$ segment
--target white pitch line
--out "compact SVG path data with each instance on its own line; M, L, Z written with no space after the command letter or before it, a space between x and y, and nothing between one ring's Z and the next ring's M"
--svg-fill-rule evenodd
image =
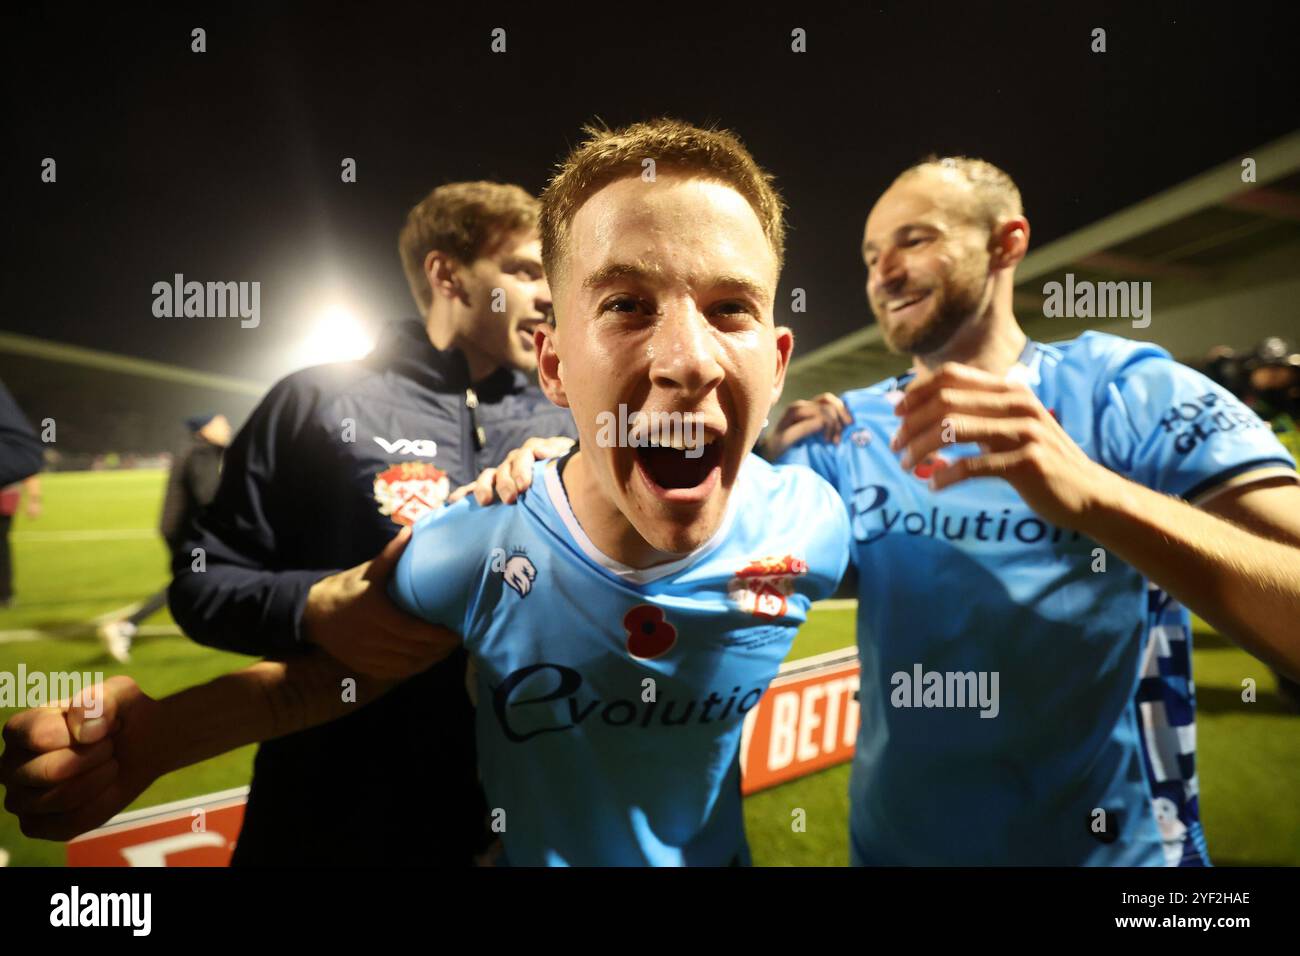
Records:
M158 536L157 529L143 528L141 529L125 529L46 531L24 531L11 533L11 540L15 542L26 543L93 541L128 540L142 540Z
M55 636L48 631L36 629L17 629L6 631L0 631L0 644L27 642L42 640L65 640ZM179 636L183 633L174 625L142 625L137 632L137 636L157 636L174 635Z
M0 644L40 640L49 636L46 632L33 629L23 629L21 630L0 631Z
M856 610L858 604L858 600L854 598L846 598L844 599L828 599L812 603L812 607L816 610L842 610L851 609Z

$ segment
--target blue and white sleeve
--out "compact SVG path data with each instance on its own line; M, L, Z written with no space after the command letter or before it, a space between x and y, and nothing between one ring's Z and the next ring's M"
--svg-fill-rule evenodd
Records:
M1124 365L1108 387L1107 404L1101 417L1102 440L1109 466L1142 485L1197 503L1232 485L1243 484L1274 475L1295 476L1295 463L1267 424L1231 394L1200 373L1165 356L1148 353Z
M415 524L412 536L393 573L388 586L389 594L401 610L431 623L449 628L464 636L469 626L468 617L480 588L483 573L490 563L489 536L494 523L492 511L477 506L472 497L427 515Z
M780 465L796 464L809 468L828 482L834 487L838 487L839 461L836 446L827 441L820 431L805 438L791 446L772 463Z

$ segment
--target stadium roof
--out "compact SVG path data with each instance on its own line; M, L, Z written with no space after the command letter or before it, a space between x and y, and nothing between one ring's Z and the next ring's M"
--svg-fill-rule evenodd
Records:
M259 397L267 390L268 384L245 379L205 372L185 367L71 345L18 334L0 332L0 352L40 360L114 372L188 385L198 386L214 390Z
M1199 356L1216 343L1246 349L1268 335L1296 336L1300 329L1300 200L1300 133L1293 133L1248 154L1255 161L1256 183L1242 183L1244 156L1229 161L1179 185L1031 252L1017 270L1015 309L1022 326L1032 338L1047 341L1067 339L1091 327L1157 342L1182 359ZM792 361L782 403L828 391L838 392L867 385L906 369L908 361L887 351L878 326L872 324ZM1152 325L1136 330L1129 321L1044 317L1044 283L1063 280L1071 272L1077 282L1152 281ZM1252 297L1268 289L1274 308L1255 308ZM1290 303L1283 327L1279 327L1278 301Z

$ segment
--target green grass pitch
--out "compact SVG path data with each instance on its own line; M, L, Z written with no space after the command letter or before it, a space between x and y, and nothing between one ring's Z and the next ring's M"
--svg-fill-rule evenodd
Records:
M164 548L154 532L164 476L158 471L56 474L44 476L45 513L35 521L20 515L14 526L17 605L0 613L0 671L16 671L21 661L31 671L129 672L150 695L160 696L240 666L247 658L205 649L176 634L165 610L152 619L137 642L131 665L119 667L102 653L87 621L140 600L167 581ZM1267 669L1216 635L1198 631L1194 665L1199 697L1199 742L1202 812L1212 858L1221 865L1300 864L1300 717L1284 710ZM755 863L761 865L845 865L848 766L842 766L748 797L744 807ZM222 790L248 782L253 748L246 748L161 779L133 806L146 806ZM802 657L853 644L853 612L818 609L797 638L791 657ZM13 817L0 810L0 847L9 852L11 865L61 865L66 860L63 845L23 838ZM1252 704L1241 701L1241 681L1249 676L1258 682L1258 700ZM806 831L793 832L792 810L805 810ZM0 721L13 712L0 708Z

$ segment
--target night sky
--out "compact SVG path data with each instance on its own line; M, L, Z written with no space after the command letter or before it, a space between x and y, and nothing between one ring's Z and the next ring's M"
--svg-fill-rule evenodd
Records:
M772 5L773 13L701 14L699 5L616 4L599 20L560 4L550 19L540 3L512 12L501 4L425 4L395 12L351 4L333 13L280 6L237 17L200 8L189 12L5 12L2 40L6 123L3 329L263 381L285 373L288 351L322 302L343 299L372 324L414 312L396 254L396 235L407 208L439 182L497 177L538 191L585 121L598 116L613 124L664 114L731 127L776 176L790 206L788 254L779 303L797 286L807 290L809 312L789 317L802 353L869 322L858 250L864 214L895 172L931 150L980 155L1008 169L1021 185L1036 247L1299 127L1294 36L1283 27L1282 5L1120 4L1050 11L1047 4ZM262 282L261 327L241 330L237 319L158 319L152 315L152 284L180 272L188 279ZM790 53L792 28L807 29L808 53ZM358 183L340 182L342 158L357 159ZM190 30L207 30L207 53L190 52ZM490 52L490 30L507 30L507 53ZM57 160L57 183L40 182L41 160ZM1090 32L1107 29L1107 53L1092 53Z

